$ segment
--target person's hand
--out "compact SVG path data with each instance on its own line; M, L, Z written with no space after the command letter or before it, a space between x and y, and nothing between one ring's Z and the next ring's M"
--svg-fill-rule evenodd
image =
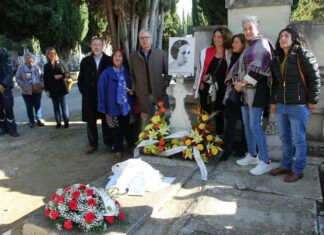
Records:
M3 93L5 89L3 85L0 84L0 93Z
M45 92L48 97L50 96L50 92L48 91Z
M307 105L308 109L310 109L311 110L316 108L316 104L308 103Z
M132 95L130 96L134 95L134 92L133 91L129 89L128 91L129 95Z
M238 82L236 83L235 84L234 88L237 92L241 92L242 91L244 86L243 83L239 82Z
M56 75L54 75L54 78L57 80L62 78L64 76L60 74Z
M275 104L271 104L270 108L270 112L273 114L277 113L276 112L276 105Z

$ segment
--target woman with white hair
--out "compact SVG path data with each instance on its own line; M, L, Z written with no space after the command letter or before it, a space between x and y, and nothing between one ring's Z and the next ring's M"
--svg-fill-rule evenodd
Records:
M273 47L269 40L260 35L260 20L255 16L247 16L242 20L243 32L247 42L246 48L241 55L232 76L238 74L238 81L235 86L235 90L243 92L244 102L242 109L242 115L248 151L243 159L236 161L237 165L245 165L256 164L257 166L250 170L250 173L254 175L261 175L268 172L272 169L268 155L266 139L262 124L263 113L264 109L268 107L270 98L270 90L268 84L268 79L271 75L270 67L272 58Z
M18 67L16 75L16 80L17 84L21 87L22 96L24 100L26 106L27 114L29 120L28 127L32 128L36 125L42 127L45 125L42 121L41 105L42 91L44 87L44 83L41 74L41 72L38 66L33 64L33 55L27 51L24 55L25 64ZM35 117L36 115L36 123L35 121ZM35 115L34 114L35 111Z

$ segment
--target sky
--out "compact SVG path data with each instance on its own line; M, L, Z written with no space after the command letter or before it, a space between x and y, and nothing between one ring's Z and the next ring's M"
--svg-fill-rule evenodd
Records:
M192 4L192 0L179 0L178 4L177 5L177 12L181 20L182 20L182 12L184 8L185 16L189 13L191 14Z

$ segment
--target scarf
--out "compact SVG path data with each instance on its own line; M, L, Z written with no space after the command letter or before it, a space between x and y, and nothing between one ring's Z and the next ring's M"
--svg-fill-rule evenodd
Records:
M28 66L30 65L24 65L24 69L25 73L31 73L31 78L29 78L27 79L28 83L33 84L35 84L40 82L38 77L37 74L36 69L34 65Z
M118 69L114 67L113 68L117 76L118 82L116 100L117 100L117 104L119 104L121 113L124 116L128 115L130 111L130 106L127 95L127 88L125 76L125 70L123 66L119 69Z

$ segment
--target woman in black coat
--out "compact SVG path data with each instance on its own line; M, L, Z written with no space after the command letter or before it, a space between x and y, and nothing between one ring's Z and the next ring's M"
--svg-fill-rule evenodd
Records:
M236 124L238 120L242 120L241 101L235 101L225 95L224 101L225 105L224 118L225 116L226 123L224 135L224 150L225 150L220 159L222 161L227 161L232 152L233 145L234 141L235 131ZM239 58L245 47L245 39L244 34L240 33L233 36L232 39L232 55L230 61L229 70L231 70ZM241 94L235 90L234 87L237 77L236 75L233 79L229 79L225 81L227 88L226 94L232 89L234 90L231 92L236 92L237 98ZM239 155L243 155L247 151L246 142L244 131L244 127L242 124L242 136L241 149L238 151Z
M70 77L69 72L64 64L60 62L56 51L53 47L47 50L46 55L48 62L44 67L44 79L45 91L48 96L52 99L53 106L55 119L57 124L56 123L56 128L61 128L61 115L60 108L61 108L64 124L64 128L69 128L69 113L66 98L67 93L68 95L68 89L66 83L66 79Z
M270 171L270 175L279 175L288 174L284 178L284 182L294 182L302 178L304 170L306 166L307 157L306 127L310 114L310 110L315 109L319 98L320 84L320 76L318 64L312 52L305 48L304 41L294 29L288 27L280 31L276 44L276 56L272 63L273 83L271 91L271 112L276 114L279 130L279 135L282 142L283 157L281 166Z

